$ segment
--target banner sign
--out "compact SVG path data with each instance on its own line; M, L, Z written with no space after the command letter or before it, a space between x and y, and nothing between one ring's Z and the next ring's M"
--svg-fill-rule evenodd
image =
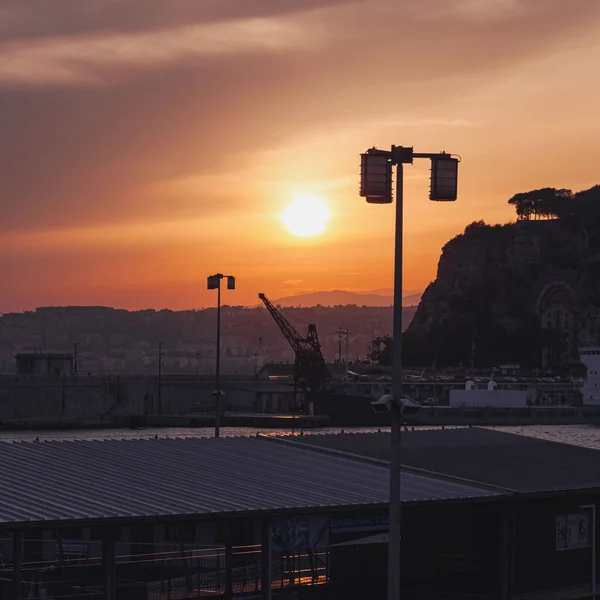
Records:
M272 547L276 550L284 550L289 552L299 550L312 550L329 546L329 520L328 516L320 516L295 517L279 519L274 520L272 524Z
M387 543L389 524L388 512L385 510L374 510L370 511L348 513L336 515L332 515L330 519L330 530L331 544L335 546L344 546L357 544Z
M364 514L362 515L345 516L335 517L331 517L330 523L331 533L333 534L380 531L388 531L389 525L389 521L388 514L383 514L379 515L373 514Z
M590 524L589 514L583 512L565 515L558 515L556 518L556 551L591 547Z

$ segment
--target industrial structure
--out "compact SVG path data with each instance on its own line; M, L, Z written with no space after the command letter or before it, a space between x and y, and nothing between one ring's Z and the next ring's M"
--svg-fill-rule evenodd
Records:
M318 393L323 391L326 384L330 378L330 374L326 366L319 341L315 324L309 324L306 336L302 336L270 301L264 294L260 292L259 296L293 350L295 355L294 374L294 383L303 392L305 408L313 404Z
M15 357L16 365L16 374L21 375L54 376L71 376L75 374L74 360L74 355L69 353L45 353L36 351L32 353L17 353Z

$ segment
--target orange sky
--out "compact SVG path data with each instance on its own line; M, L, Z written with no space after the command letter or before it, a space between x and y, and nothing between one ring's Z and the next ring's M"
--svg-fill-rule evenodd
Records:
M449 151L461 155L458 203L429 203L427 161L405 168L405 289L422 290L434 277L441 246L476 218L499 223L513 218L506 200L516 192L546 186L582 189L600 182L595 147L600 133L598 65L600 61L600 2L596 0L173 0L85 0L30 0L0 8L0 273L2 277L1 312L54 304L101 304L129 308L190 308L214 304L214 293L206 292L205 276L218 271L237 275L238 289L223 296L230 304L255 304L258 291L274 298L312 290L343 289L363 291L392 287L393 206L372 206L357 196L359 154L371 146L412 145L419 152ZM288 234L278 216L296 193L316 194L328 202L332 216L325 234L307 240Z

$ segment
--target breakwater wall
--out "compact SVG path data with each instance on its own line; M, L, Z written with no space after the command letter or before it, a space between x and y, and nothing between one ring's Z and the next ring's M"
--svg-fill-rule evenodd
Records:
M214 381L202 376L162 376L159 381L158 376L125 375L37 376L0 375L0 421L35 419L69 422L102 422L127 417L146 417L157 414L172 415L212 413L214 409ZM240 379L223 380L223 410L257 412L256 395L251 386L257 383Z

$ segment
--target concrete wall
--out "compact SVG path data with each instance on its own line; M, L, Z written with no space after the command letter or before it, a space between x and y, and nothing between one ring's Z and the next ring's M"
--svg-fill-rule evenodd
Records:
M21 419L50 419L95 421L113 417L159 414L159 401L162 414L210 413L213 409L213 398L214 382L200 376L163 376L160 387L157 376L32 376L4 375L0 378L0 420ZM222 388L226 395L223 404L224 410L252 411L254 407L256 394L249 390L240 390L233 387L235 381L223 381Z
M521 407L527 407L527 391L521 390L499 390L450 390L450 406L455 407L467 406L472 407L488 407L490 406L502 408Z

